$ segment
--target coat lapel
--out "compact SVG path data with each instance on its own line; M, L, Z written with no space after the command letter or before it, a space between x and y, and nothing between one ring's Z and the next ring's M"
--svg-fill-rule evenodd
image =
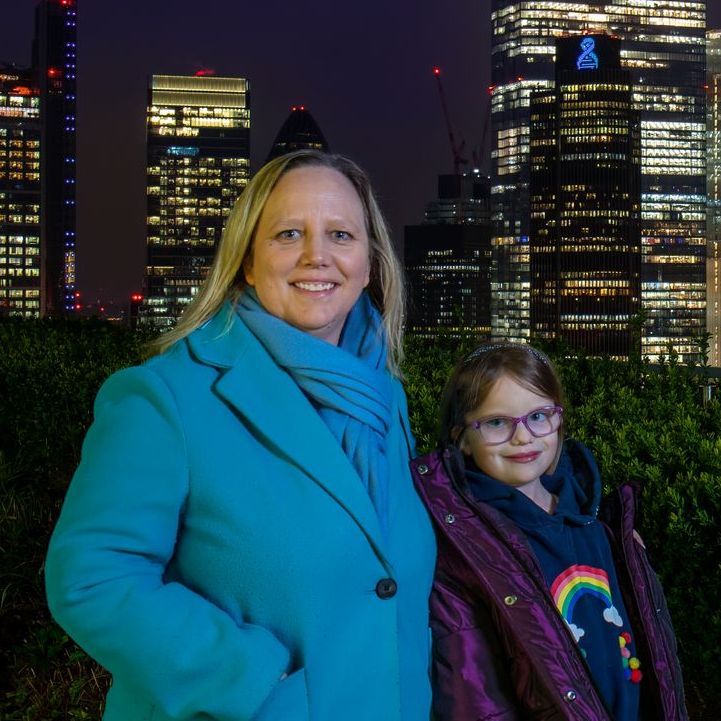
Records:
M212 319L188 337L188 343L198 361L218 367L221 375L214 385L214 391L262 438L265 445L271 448L328 492L357 523L386 567L391 568L383 552L383 544L378 517L369 496L355 470L335 438L292 378L272 360L266 351L244 324L239 321L230 303L226 303Z

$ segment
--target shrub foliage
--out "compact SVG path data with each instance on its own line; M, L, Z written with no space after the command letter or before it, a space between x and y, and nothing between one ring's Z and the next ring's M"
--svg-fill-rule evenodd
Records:
M99 322L24 321L0 320L0 601L0 718L10 721L47 721L53 719L99 719L108 679L107 673L90 661L50 619L44 601L42 566L47 542L69 480L78 460L81 441L92 416L92 401L102 381L114 370L139 361L143 338L126 329ZM721 704L721 684L717 681L716 663L721 637L721 534L721 408L716 397L706 400L706 369L680 367L672 353L654 368L636 359L624 363L579 357L560 352L552 354L567 391L569 434L588 444L595 451L607 490L628 479L639 483L642 489L640 529L665 586L677 633L692 719L714 719ZM404 372L411 419L421 453L434 446L437 403L453 363L473 346L473 339L408 337Z

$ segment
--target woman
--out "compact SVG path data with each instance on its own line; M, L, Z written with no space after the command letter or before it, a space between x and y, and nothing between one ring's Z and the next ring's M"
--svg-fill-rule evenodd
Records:
M397 377L403 312L400 273L385 226L365 174L348 159L301 150L270 162L249 184L230 214L213 268L199 296L175 328L159 341L161 355L111 377L100 391L81 459L50 544L46 573L49 604L55 617L88 653L111 671L114 681L107 700L104 721L215 720L312 721L349 720L420 721L429 715L427 604L434 562L434 544L428 519L413 490L407 464L413 448L403 391Z

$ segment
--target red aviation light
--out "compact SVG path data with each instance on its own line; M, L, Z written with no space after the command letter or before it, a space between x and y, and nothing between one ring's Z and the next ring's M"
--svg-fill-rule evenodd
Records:
M433 74L436 76L440 76L441 72L440 68L438 66L434 66L433 70Z
M60 78L63 76L63 72L61 69L54 67L48 67L47 74L48 78L54 79L56 78Z
M143 296L140 294L132 294L131 297L131 301L134 302L139 302L143 300Z
M206 77L213 76L217 73L214 69L210 68L202 68L197 71L194 74L195 77Z
M75 5L75 0L60 0L60 5L64 7L71 7Z
M491 94L492 94L496 87L496 85L489 85L487 88L488 93Z
M29 87L25 86L17 86L11 89L11 94L23 96L28 96L32 95L32 91Z

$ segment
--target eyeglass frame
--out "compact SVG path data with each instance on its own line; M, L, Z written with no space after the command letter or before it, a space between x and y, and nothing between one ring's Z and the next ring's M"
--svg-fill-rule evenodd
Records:
M551 405L536 408L521 416L517 417L494 415L475 420L463 427L465 431L470 428L478 432L478 436L485 444L490 446L499 445L506 443L512 439L517 431L518 425L522 423L528 432L535 438L542 438L557 432L562 424L564 408L559 405ZM480 424L497 418L501 418L512 421L513 425L509 436L504 440L491 442L486 440L480 431ZM528 424L528 417L540 411L552 411L559 416L559 424L555 429L546 433L538 434L531 429Z

